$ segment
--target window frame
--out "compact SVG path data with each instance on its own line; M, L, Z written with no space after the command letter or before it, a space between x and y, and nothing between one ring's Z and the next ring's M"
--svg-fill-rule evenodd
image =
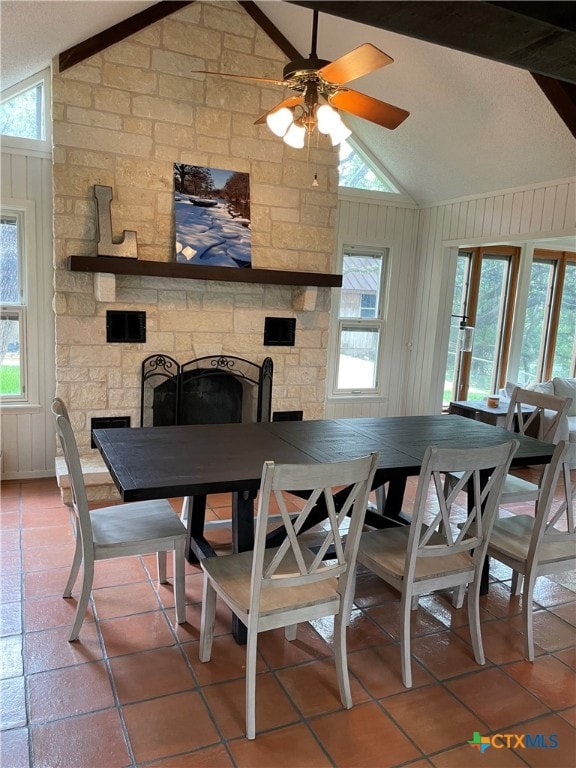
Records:
M46 69L0 92L0 104L40 85L42 89L42 112L41 117L44 134L43 139L32 139L1 134L3 148L20 151L33 156L39 153L43 156L51 155L52 147L52 134L50 110L51 98L51 78L50 69Z
M339 248L338 257L338 269L342 273L345 256L366 256L381 257L379 296L379 306L375 317L340 317L340 305L342 293L342 288L335 289L333 300L335 311L332 312L330 355L330 397L339 398L362 397L382 397L382 386L380 372L382 363L388 296L389 273L391 258L391 247L384 245L343 243ZM338 388L338 380L342 332L352 325L354 329L363 328L371 331L376 329L378 334L378 348L375 363L375 386L368 388Z

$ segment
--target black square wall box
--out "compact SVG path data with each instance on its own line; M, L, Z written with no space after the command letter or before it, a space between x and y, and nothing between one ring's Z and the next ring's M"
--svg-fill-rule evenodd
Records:
M106 341L110 343L146 343L146 313L143 311L118 311L108 310L106 314Z
M123 428L130 428L130 416L123 416L121 417L95 417L91 418L91 448L95 448L97 447L94 441L93 434L92 435L94 429Z
M296 318L289 318L266 317L264 329L264 346L294 346L295 342L295 336Z

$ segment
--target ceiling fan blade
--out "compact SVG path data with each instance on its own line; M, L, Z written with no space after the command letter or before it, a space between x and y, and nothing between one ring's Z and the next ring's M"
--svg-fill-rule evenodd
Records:
M358 116L392 130L398 127L409 115L408 111L353 90L343 89L328 97L329 103L336 108Z
M369 73L393 62L392 58L371 44L367 42L318 70L318 74L329 83L344 84Z
M285 86L289 85L285 81L259 77L228 73L218 72L203 70L190 70L190 73L195 74L206 74L229 78L242 79L269 83L281 86Z
M304 103L303 97L297 96L292 96L285 99L261 116L255 121L254 125L263 124L266 120L267 116L272 113L275 112L284 107L291 108L295 107Z

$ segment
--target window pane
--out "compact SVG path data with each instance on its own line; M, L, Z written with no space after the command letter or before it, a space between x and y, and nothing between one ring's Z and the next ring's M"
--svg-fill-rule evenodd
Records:
M475 400L485 397L494 390L500 349L503 316L503 308L507 285L508 263L507 259L500 259L483 257L482 261L471 365L468 395L468 399Z
M576 263L567 263L566 268L560 312L553 365L552 376L565 377L573 376L576 357Z
M376 387L376 368L378 356L379 328L357 328L343 325L341 329L337 389L372 389Z
M383 172L370 166L352 146L345 140L340 143L339 160L339 186L374 191L398 193L398 189L384 176Z
M520 359L518 383L525 385L540 380L543 357L549 317L550 295L554 273L554 267L552 261L534 260L532 265Z
M20 356L21 340L21 326L19 314L3 312L0 316L0 395L22 395L21 360Z
M364 255L344 255L343 262L343 280L340 297L340 318L376 318L379 313L379 297L382 260L380 256Z
M0 303L7 304L15 304L20 303L20 289L18 247L18 230L16 218L4 217L0 221Z
M458 256L452 311L452 320L450 331L448 352L443 400L443 405L447 406L454 397L455 386L459 363L457 346L459 330L459 321L466 313L466 304L468 285L468 278L470 262L470 254Z
M10 136L39 140L44 140L42 119L43 111L43 88L40 84L7 100L0 105L0 134Z

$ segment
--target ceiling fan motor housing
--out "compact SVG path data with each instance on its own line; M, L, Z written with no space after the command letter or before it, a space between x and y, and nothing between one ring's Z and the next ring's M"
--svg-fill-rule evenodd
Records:
M304 79L308 76L315 75L317 71L331 62L313 57L310 57L305 59L298 59L290 62L283 68L283 78L286 82L292 79Z

